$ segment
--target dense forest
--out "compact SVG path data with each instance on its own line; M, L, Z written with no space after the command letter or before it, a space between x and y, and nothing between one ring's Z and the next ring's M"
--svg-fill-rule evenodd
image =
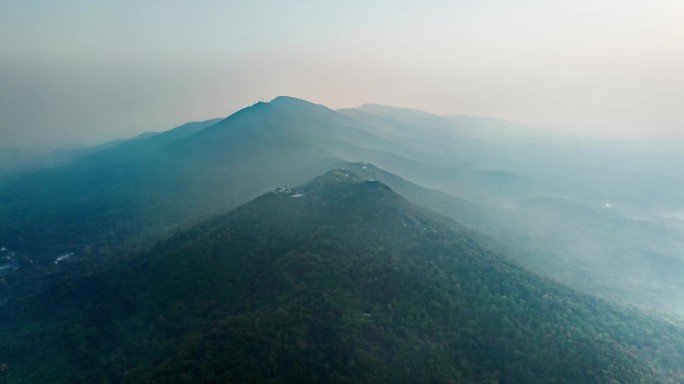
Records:
M104 271L69 273L69 268L79 269L78 263L64 264L64 271L42 293L13 299L0 308L2 381L8 383L45 382L61 383L328 382L591 383L675 383L684 380L684 331L673 324L610 305L527 272L449 220L411 204L384 184L342 169L331 171L300 187L276 189L224 215L184 230L146 251L132 255Z
M586 293L649 312L684 315L684 263L680 256L684 251L682 152L662 146L553 137L507 121L461 116L439 116L419 111L375 105L337 111L299 99L281 96L269 102L259 102L225 118L183 125L168 131L62 154L54 166L0 175L0 243L45 268L61 253L74 252L81 257L106 263L134 249L246 202L267 191L283 185L299 185L329 169L367 161L388 172L378 170L377 177L414 203L434 210L495 240L501 251L528 269ZM355 171L373 174L372 170L354 166Z
M684 1L676 1L350 1L46 1L0 0L0 384L389 383L491 384L684 384L684 134L681 109L684 104Z

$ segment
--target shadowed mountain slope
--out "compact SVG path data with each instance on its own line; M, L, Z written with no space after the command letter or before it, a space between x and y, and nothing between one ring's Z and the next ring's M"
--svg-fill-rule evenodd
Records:
M347 170L334 170L300 187L275 189L238 208L178 234L151 250L104 274L63 279L41 294L7 303L0 311L3 323L0 360L11 368L2 374L5 382L74 382L181 383L204 382L393 382L536 383L675 382L682 379L683 330L650 318L623 312L525 271L435 215L413 205L382 183L365 179ZM55 314L46 320L45 311Z
M81 250L86 246L96 254L107 255L105 249L151 239L185 222L233 207L277 186L298 184L338 163L338 157L353 141L374 142L372 135L354 129L352 120L326 108L300 100L282 97L270 103L259 103L213 125L190 132L175 130L143 139L128 141L81 158L64 167L38 171L7 178L0 184L0 242L18 251L31 254L37 262L52 256L46 256L67 249ZM391 147L386 141L377 139L374 145Z
M278 186L297 185L326 170L350 162L369 162L411 182L394 184L391 177L384 179L410 200L457 220L498 240L499 248L528 268L588 293L651 310L684 314L684 286L678 277L684 269L684 194L684 182L680 170L684 160L678 153L660 153L661 147L552 138L505 121L467 117L443 117L419 111L374 105L338 111L291 97L279 97L268 103L258 103L217 122L193 123L168 132L136 138L111 147L96 149L64 166L0 178L0 243L44 266L68 250L93 260L108 260L190 224L232 208Z

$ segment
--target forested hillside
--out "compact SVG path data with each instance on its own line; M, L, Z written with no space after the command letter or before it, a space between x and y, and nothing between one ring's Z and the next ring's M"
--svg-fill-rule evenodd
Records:
M10 367L1 376L6 383L63 382L193 383L197 382L392 382L539 383L678 382L684 379L684 334L682 329L658 320L620 310L529 273L435 215L413 205L382 183L362 178L348 170L334 170L298 188L278 188L233 211L182 232L103 274L65 278L40 294L11 301L0 309L3 324L0 362Z
M684 163L681 153L658 144L573 139L554 136L506 121L462 116L439 116L420 111L375 105L337 111L292 97L279 97L269 102L259 102L222 120L190 124L161 134L145 135L110 146L94 148L61 166L0 177L0 243L45 268L60 254L73 251L79 258L108 262L199 221L235 207L275 187L297 185L329 169L351 163L368 162L400 178L386 179L411 201L437 211L497 241L497 248L529 269L578 290L625 305L669 315L684 315L684 225L684 181L679 170Z

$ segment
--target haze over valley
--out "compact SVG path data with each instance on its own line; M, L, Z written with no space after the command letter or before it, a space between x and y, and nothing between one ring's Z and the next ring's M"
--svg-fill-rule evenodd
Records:
M376 232L398 219L405 236L458 232L457 244L467 244L483 256L463 256L473 251L443 250L436 253L458 264L471 257L483 270L449 283L392 272L379 282L374 276L385 272L367 272L357 283L369 290L349 291L329 302L340 316L366 316L372 322L390 307L386 300L406 300L401 287L409 281L447 289L477 282L476 288L508 297L513 286L501 287L503 277L482 283L477 276L501 263L526 279L524 290L549 289L562 293L524 293L520 301L559 296L557 305L574 312L573 305L596 305L623 318L629 337L611 335L621 348L640 350L637 362L665 358L660 349L645 348L636 338L642 326L662 327L662 337L679 337L684 310L682 205L684 181L676 169L684 160L677 152L657 151L653 144L560 138L508 121L460 116L440 116L414 110L375 105L337 111L300 99L284 96L248 107L226 118L189 123L162 133L149 134L89 149L62 153L59 164L5 172L0 190L0 241L18 267L2 277L3 318L9 326L2 336L10 347L2 357L15 362L14 378L31 377L40 381L43 358L25 344L29 329L35 328L47 352L73 337L48 330L66 321L101 329L103 340L81 346L83 353L97 347L103 362L132 347L110 323L97 324L102 304L113 318L123 315L119 297L127 297L140 309L132 309L137 322L164 312L163 305L188 305L193 296L224 309L209 316L173 317L185 331L155 336L143 327L134 336L151 343L156 359L175 359L163 345L190 332L225 332L201 330L224 316L249 316L242 296L213 298L249 282L286 296L289 288L272 286L278 278L261 276L259 264L228 267L224 288L195 288L195 281L222 279L221 275L206 275L214 263L254 263L249 255L268 244L268 263L288 263L301 236L313 236L322 248L301 249L307 267L297 267L292 294L301 295L299 284L312 285L313 292L338 292L328 284L347 281L336 262L353 268L410 250L405 261L383 261L402 269L405 263L421 263L441 240L425 238L404 246L395 236ZM657 382L681 378L679 351L651 373L637 370L628 373L577 373L563 363L540 373L529 371L539 357L501 374L500 369L518 358L502 357L501 363L479 360L480 347L466 352L449 341L435 357L446 370L434 377L459 377L465 380L566 377L577 375L577 380L648 377ZM129 382L147 382L152 377L184 377L171 363L150 362L139 356L115 361L123 370L136 369ZM313 329L303 328L325 357L320 363L305 357L303 367L290 366L259 377L297 378L340 353L325 349L329 339ZM122 379L122 371L107 371L98 365L77 363L77 353L53 361L71 367L64 380L75 377ZM283 201L267 209L280 218L254 213L238 229L218 230L224 219L265 203L273 194ZM360 190L349 196L333 184L379 186L411 213L394 214L388 203ZM211 361L257 359L253 368L230 373L238 382L260 366L261 355L233 356L219 348ZM395 378L392 373L366 368L353 374L343 362L333 370L343 377ZM172 283L196 293L187 297L180 290L148 291L137 284L160 286ZM448 374L450 356L459 350L467 364ZM224 371L213 362L197 373L196 381ZM425 368L418 362L406 380L424 380ZM454 279L460 267L437 266L443 276ZM343 252L347 240L370 248ZM583 330L576 337L599 344L604 343ZM241 238L255 243L228 252ZM606 320L586 319L589 325L611 327ZM277 234L280 229L293 225L303 232ZM486 295L475 298L478 307L494 299ZM228 234L232 240L221 246L211 244ZM485 321L453 318L435 328L463 321ZM272 310L281 311L264 297L258 300ZM319 380L329 380L333 371L317 373ZM491 302L501 316L514 314ZM57 315L44 320L40 313L48 309ZM333 275L313 277L321 267ZM540 308L541 316L553 316L554 310ZM315 205L288 208L291 201ZM248 228L266 226L261 236ZM296 356L282 350L284 362ZM403 303L408 308L429 298ZM328 215L324 222L316 224L318 214ZM353 325L338 323L340 333ZM372 307L348 312L355 305ZM124 329L134 325L122 317ZM532 309L517 308L527 317ZM326 248L329 241L335 241L335 250Z
M9 0L0 6L0 383L582 383L683 383L684 377L684 140L682 133L684 9L678 2L561 1L557 2L370 1L282 2L84 2L65 0L43 3Z

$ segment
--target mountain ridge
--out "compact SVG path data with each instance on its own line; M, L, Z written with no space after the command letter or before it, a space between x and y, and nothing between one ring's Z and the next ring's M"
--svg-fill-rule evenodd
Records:
M13 368L2 374L8 383L51 380L56 383L79 380L134 383L241 382L446 382L553 382L575 383L620 381L654 383L681 379L682 330L636 314L629 314L525 271L422 208L413 205L382 182L372 181L347 169L335 169L297 187L273 189L227 213L179 233L150 250L105 273L58 280L41 294L0 307L0 315L7 327L0 330L0 359ZM55 313L48 321L43 314L48 309ZM649 336L639 332L644 326L651 330ZM644 361L658 361L653 367Z
M173 139L174 131L123 143L60 167L0 178L0 243L46 267L62 252L75 252L93 260L109 260L204 218L232 208L280 185L297 185L341 163L369 162L426 190L398 182L393 185L417 202L498 239L526 267L593 294L651 310L684 313L684 285L674 277L683 266L676 261L684 247L681 224L662 215L680 212L684 182L674 158L634 157L634 153L612 146L596 154L597 143L577 148L578 142L561 143L529 136L501 135L503 128L488 121L465 119L458 123L445 118L427 119L390 113L374 114L358 110L333 110L300 99L285 97L248 107L204 129ZM530 197L546 202L550 196L570 204L535 204L536 210L524 209ZM660 275L658 280L645 276L644 269ZM564 218L578 218L583 211L587 217L574 223ZM611 164L609 159L618 159L620 164ZM660 271L673 271L665 277ZM581 213L572 206L584 207ZM593 223L588 217L600 218Z

